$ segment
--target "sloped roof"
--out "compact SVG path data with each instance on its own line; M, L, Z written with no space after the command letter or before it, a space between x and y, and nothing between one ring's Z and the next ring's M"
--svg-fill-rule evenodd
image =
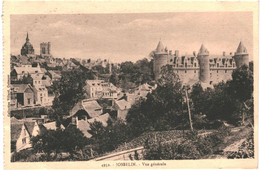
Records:
M17 74L30 73L28 74L43 73L41 69L42 68L36 67L14 67L15 71L16 69Z
M61 78L61 77L60 73L52 71L53 70L49 70L49 72L52 76L52 80L54 78Z
M52 122L44 123L43 126L48 130L56 130L57 129L56 124L56 122L54 121ZM65 128L61 123L61 129L65 129Z
M100 115L101 114L103 113L99 110L103 108L97 103L98 102L94 100L90 101L84 101L83 99L82 104L82 105L84 109L89 115L89 116L93 118L94 117L96 117Z
M247 53L247 50L241 40L237 49L236 53Z
M41 73L41 75L39 74L33 74L30 76L34 79L32 80L42 80L43 76Z
M20 121L14 117L11 117L10 120L11 124L14 123L16 123Z
M29 88L33 90L29 84L12 84L11 83L10 88L17 88L14 90L18 93L24 93L27 88Z
M23 124L24 123L13 123L15 124L11 124L11 141L12 141L16 142L19 137L20 136Z
M131 107L131 106L130 102L127 102L124 98L123 100L119 100L115 101L115 103L119 108L121 110L130 109Z
M36 122L27 121L25 122L24 123L30 135L31 136L32 136L33 130Z
M100 122L104 125L102 126L107 126L107 122L110 116L107 112L106 114L101 115L91 119L88 119L89 124L90 123L94 123L96 121Z
M87 121L83 121L79 120L78 123L78 128L84 135L85 136L88 138L90 138L92 135L87 131L90 130L91 130L90 125L91 124Z

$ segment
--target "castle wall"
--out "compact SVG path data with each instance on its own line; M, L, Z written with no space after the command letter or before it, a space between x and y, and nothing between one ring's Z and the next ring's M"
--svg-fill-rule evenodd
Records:
M187 69L183 68L174 68L174 73L178 74L181 82L184 84L188 84L190 85L194 83L194 82L198 82L199 80L199 69L197 68L191 68L189 69L185 68Z
M234 69L223 69L225 68L219 69L217 69L213 68L215 69L210 69L210 81L214 84L216 84L223 81L226 82L228 80L232 79L232 73Z

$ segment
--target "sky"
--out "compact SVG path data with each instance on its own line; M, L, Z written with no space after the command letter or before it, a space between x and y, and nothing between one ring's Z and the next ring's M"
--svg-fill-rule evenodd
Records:
M51 52L54 57L68 58L97 59L97 58L108 59L113 62L134 61L148 57L150 52L155 49L160 40L170 50L179 50L181 54L191 54L195 51L198 51L202 42L211 54L222 54L224 50L226 53L235 52L241 40L246 47L251 59L253 52L253 16L251 12L203 12L183 13L180 12L176 13L147 13L113 14L74 14L66 15L62 14L36 15L11 15L11 53L15 55L20 54L21 48L25 42L27 31L36 54L40 54L40 42L51 42Z

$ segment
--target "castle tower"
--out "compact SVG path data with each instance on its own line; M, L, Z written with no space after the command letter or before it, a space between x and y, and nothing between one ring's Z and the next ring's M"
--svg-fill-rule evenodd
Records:
M248 67L249 63L249 56L247 52L247 50L242 42L240 42L236 52L235 53L234 57L236 64L237 68L241 67L243 65L247 65Z
M165 49L161 41L160 40L155 51L154 52L154 62L153 71L155 76L155 80L158 80L160 78L161 68L166 65L167 65L168 57L168 52L167 48Z
M202 44L198 54L198 55L197 59L198 58L200 70L199 75L199 80L205 83L208 83L210 78L209 60L209 53L208 51L203 44Z

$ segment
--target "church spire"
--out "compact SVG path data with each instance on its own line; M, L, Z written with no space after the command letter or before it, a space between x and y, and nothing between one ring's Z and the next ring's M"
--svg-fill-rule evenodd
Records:
M29 41L28 31L27 33L26 42L30 42Z

